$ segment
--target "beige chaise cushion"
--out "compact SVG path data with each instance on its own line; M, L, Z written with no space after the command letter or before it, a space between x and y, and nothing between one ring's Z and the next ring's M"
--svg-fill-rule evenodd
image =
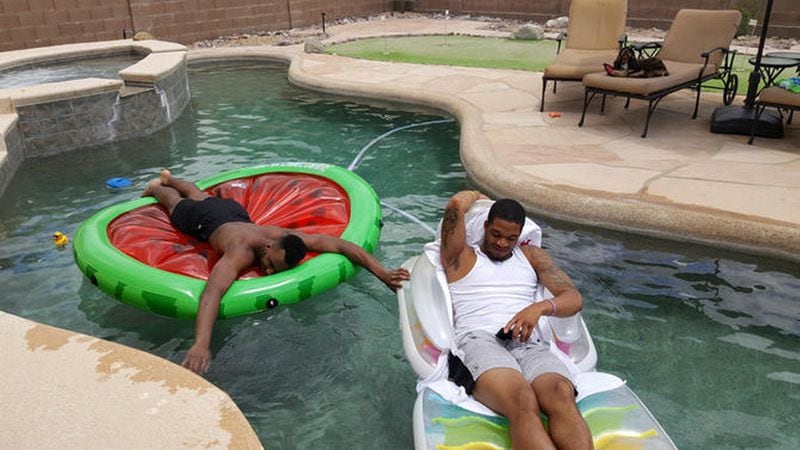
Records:
M564 49L545 70L544 75L545 79L570 80L580 81L585 74L602 71L602 63L612 63L618 54L619 40L625 30L625 24L627 13L627 0L573 0L570 5L566 44Z
M619 40L625 30L625 23L627 15L627 0L571 0L565 49L600 50L617 49Z
M800 94L791 92L791 91L775 86L771 86L762 90L758 97L758 102L765 103L783 105L788 107L797 109L800 108Z
M567 49L559 54L551 64L547 66L544 73L546 78L565 80L581 80L586 74L603 71L603 63L607 63L612 64L617 55L617 50L589 50Z
M692 81L697 79L703 64L693 64L670 61L664 61L669 73L668 76L648 78L613 77L604 73L594 73L586 75L583 79L583 84L588 87L630 94L647 95L662 91L666 89ZM704 71L704 75L714 73L718 67L709 65Z
M704 63L704 58L700 55L706 51L719 47L727 49L735 35L738 26L741 20L741 13L737 10L706 10L682 9L677 13L665 39L661 50L658 55L659 59L688 63ZM723 52L714 52L708 62L717 66L722 65Z

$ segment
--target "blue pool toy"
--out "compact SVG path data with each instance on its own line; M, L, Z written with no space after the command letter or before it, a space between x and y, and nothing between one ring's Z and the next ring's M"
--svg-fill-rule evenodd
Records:
M133 183L129 178L123 177L115 177L109 178L106 182L106 186L110 191L115 192L121 189L127 188L131 187Z

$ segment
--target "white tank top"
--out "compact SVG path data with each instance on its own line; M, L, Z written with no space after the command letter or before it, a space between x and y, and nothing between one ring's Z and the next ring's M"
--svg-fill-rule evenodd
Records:
M538 278L530 263L519 247L515 247L510 258L503 261L493 261L478 248L474 248L477 259L472 269L464 278L449 284L453 306L455 330L457 338L472 330L484 330L493 334L506 324L517 313L534 302L534 296L537 286Z

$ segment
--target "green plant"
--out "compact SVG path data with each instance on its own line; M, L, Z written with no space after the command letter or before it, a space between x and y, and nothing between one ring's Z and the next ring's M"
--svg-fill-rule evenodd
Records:
M742 19L737 29L736 36L747 35L751 33L751 28L748 23L752 19L760 20L761 4L761 0L738 0L736 8L742 13Z

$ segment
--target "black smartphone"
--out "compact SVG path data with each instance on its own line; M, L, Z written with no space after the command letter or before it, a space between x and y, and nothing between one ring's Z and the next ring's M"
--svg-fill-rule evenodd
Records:
M502 328L496 333L496 337L503 341L506 341L512 338L512 330L505 332L503 328Z

